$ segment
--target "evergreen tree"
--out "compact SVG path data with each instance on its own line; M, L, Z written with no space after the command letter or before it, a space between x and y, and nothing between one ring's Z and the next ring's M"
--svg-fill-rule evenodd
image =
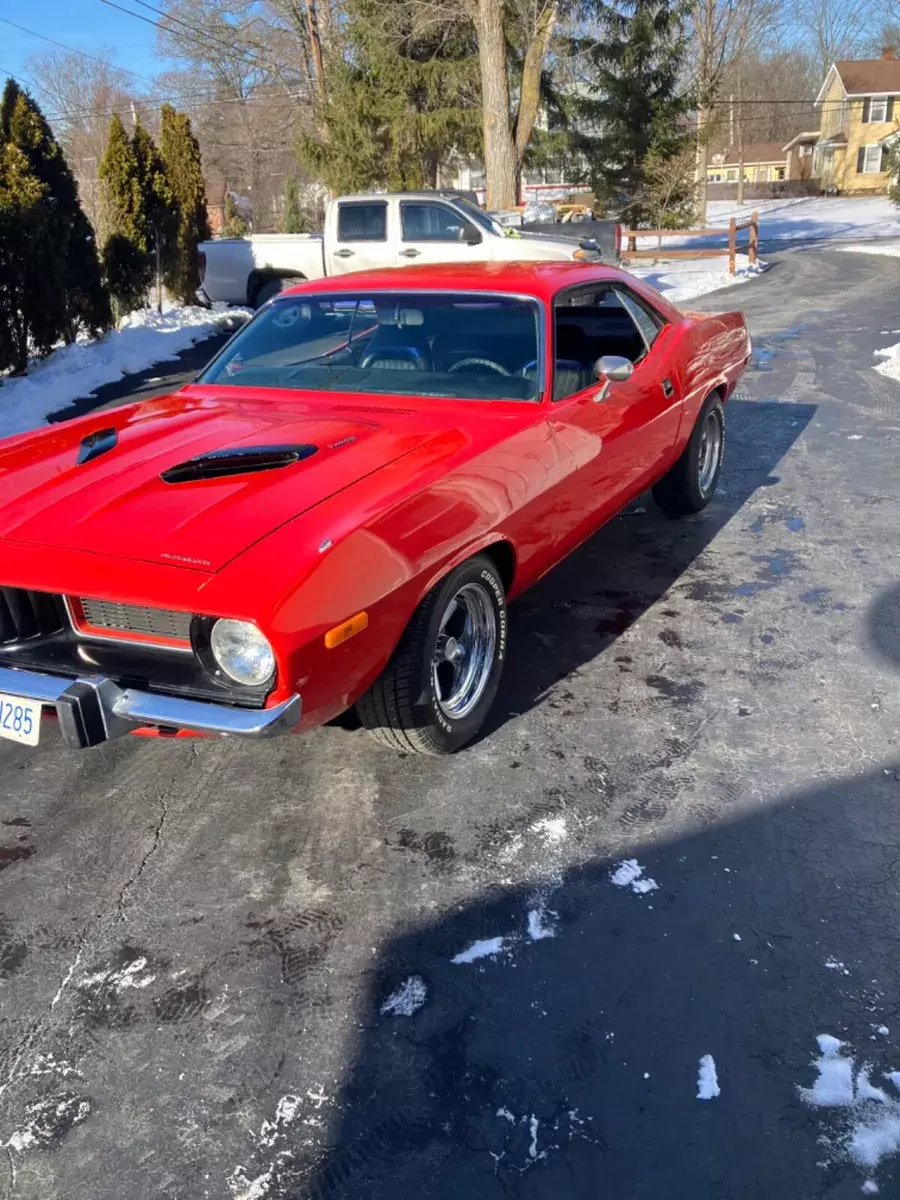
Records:
M223 236L230 238L241 238L246 236L249 231L248 223L237 204L231 191L226 191L223 207L223 213L224 221L222 231Z
M296 147L300 161L335 192L351 192L382 184L392 190L411 190L436 187L438 168L452 150L477 152L480 148L480 113L477 106L478 62L474 34L461 6L457 23L439 30L423 21L417 6L396 4L386 7L382 0L348 0L346 7L345 57L331 68L327 77L328 95L319 120L327 135L322 141L302 135Z
M137 154L120 118L115 113L111 119L106 148L98 170L103 192L103 203L109 236L103 250L104 267L119 319L145 302L153 274L153 260L150 252L151 234ZM122 264L127 262L134 273L132 279L124 280ZM121 246L122 238L130 243L132 250L126 255ZM110 271L111 252L118 267Z
M581 133L574 139L576 147L588 158L593 189L600 205L614 205L623 219L633 225L645 221L650 213L644 197L648 158L657 174L661 162L681 156L687 136L683 121L690 107L690 98L680 92L680 82L686 50L684 0L599 0L597 36L579 46L588 65L592 94L576 96L571 105Z
M184 304L195 303L200 281L197 247L199 243L210 238L211 233L208 222L205 187L202 172L199 145L193 134L189 117L164 103L161 112L159 149L173 198L177 206L177 230L171 254L167 255L164 277L167 290Z
M27 299L30 283L28 272L25 268L29 249L41 235L45 221L43 202L47 191L31 170L27 157L19 148L9 141L0 141L0 369L21 373L27 369L29 350L29 335Z
M102 284L100 266L93 233L79 202L77 183L41 111L30 96L9 79L0 104L0 135L7 144L17 147L27 160L30 171L43 187L42 210L43 225L33 244L23 245L19 269L28 272L31 281L25 297L25 319L35 351L46 353L60 338L70 344L81 328L94 336L110 324L109 301Z
M304 218L300 206L298 186L295 178L289 177L285 185L282 221L282 231L286 234L295 234L304 232Z
M178 206L173 196L162 157L148 131L138 121L132 141L132 149L135 160L137 178L141 196L141 214L146 227L146 252L150 255L156 283L157 309L162 310L162 283L165 264L173 257L177 243L178 221Z

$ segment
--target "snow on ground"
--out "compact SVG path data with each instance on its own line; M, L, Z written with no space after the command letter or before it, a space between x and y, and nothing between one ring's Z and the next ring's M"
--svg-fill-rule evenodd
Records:
M427 987L421 976L413 975L408 978L396 991L392 993L382 1005L380 1011L382 1015L411 1016L424 1005L427 995Z
M812 1061L818 1075L810 1088L798 1087L799 1096L811 1107L831 1110L830 1128L819 1139L820 1144L829 1148L830 1155L837 1159L849 1159L869 1174L883 1159L900 1152L900 1071L885 1072L885 1078L894 1090L890 1093L871 1082L872 1067L865 1063L856 1064L845 1043L830 1034L818 1035L819 1057ZM862 1188L865 1194L877 1194L877 1183L867 1178Z
M715 1061L711 1055L707 1054L702 1056L699 1062L698 1072L697 1099L706 1100L717 1098L720 1094Z
M650 878L642 878L644 869L635 858L622 861L610 875L611 882L615 885L621 887L630 887L633 892L640 894L645 894L658 888L657 882Z
M100 386L174 357L194 343L238 325L252 314L248 310L216 305L210 310L195 306L170 306L161 314L153 309L145 309L129 315L118 330L111 331L95 341L83 336L72 345L60 347L44 360L36 363L25 377L4 379L0 385L0 437L5 437L37 427L51 414L64 408L74 400L88 396Z
M729 201L714 201L709 203L707 220L710 227L727 227L732 216L739 222L747 219L755 209L760 216L760 240L786 242L803 241L821 238L847 240L900 237L900 211L887 196L870 197L807 197L752 201L741 206Z
M873 368L882 375L900 382L900 343L875 351L875 356L884 359Z
M863 253L884 256L900 257L900 241L887 239L883 241L862 242L849 245L843 245L836 248L842 252Z
M485 957L495 957L504 949L504 937L495 937L488 939L482 939L473 943L450 960L455 965L468 964Z
M674 304L679 304L717 290L744 282L762 273L767 268L764 262L752 268L746 255L740 254L736 256L736 271L733 277L728 272L727 256L723 253L721 258L693 260L678 260L651 265L632 264L628 268L629 272L653 287Z

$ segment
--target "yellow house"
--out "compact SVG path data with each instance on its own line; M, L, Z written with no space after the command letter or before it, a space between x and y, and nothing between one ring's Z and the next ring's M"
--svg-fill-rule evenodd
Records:
M756 143L746 146L743 155L744 182L754 182L759 183L781 181L786 178L786 154L780 143ZM707 178L710 183L729 183L738 181L740 170L740 152L733 148L728 148L710 153L707 169Z
M880 59L835 62L827 74L816 101L820 116L820 136L815 148L813 172L823 190L844 193L886 192L890 180L886 158L888 141L896 132L895 101L900 95L900 63L891 48L885 48Z

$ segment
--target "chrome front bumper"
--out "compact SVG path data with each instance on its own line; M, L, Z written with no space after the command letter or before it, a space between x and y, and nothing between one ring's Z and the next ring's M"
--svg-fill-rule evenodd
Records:
M64 740L72 748L88 748L148 725L207 734L260 739L287 732L299 723L302 710L301 698L296 694L275 707L255 710L235 708L220 704L168 696L118 686L112 680L97 675L73 679L36 672L0 667L0 691L55 707Z

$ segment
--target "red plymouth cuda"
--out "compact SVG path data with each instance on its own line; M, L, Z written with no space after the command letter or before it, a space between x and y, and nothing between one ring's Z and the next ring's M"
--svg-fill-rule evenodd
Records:
M588 263L498 263L393 269L307 282L275 297L234 337L197 380L172 395L67 422L0 442L0 736L35 745L44 718L55 714L67 745L88 748L125 733L261 737L317 726L355 706L363 726L394 748L430 753L453 752L475 736L492 703L508 652L506 605L647 487L671 515L697 512L710 501L718 482L724 444L724 407L749 359L750 342L742 314L685 315L627 272Z

